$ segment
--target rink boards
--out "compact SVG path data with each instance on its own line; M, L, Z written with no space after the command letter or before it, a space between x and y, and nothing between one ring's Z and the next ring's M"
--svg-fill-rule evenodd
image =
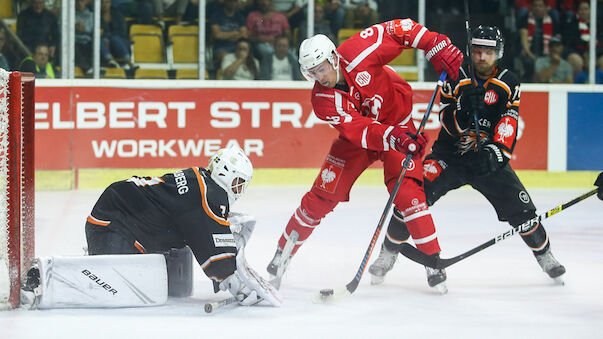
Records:
M38 80L36 91L36 187L42 189L101 188L110 182L134 175L156 175L172 169L206 165L209 156L219 148L235 143L246 149L256 169L254 184L311 184L337 132L314 116L310 101L311 82L278 82L125 80ZM597 170L603 169L603 144L598 136L603 120L600 102L603 98L603 89L597 86L537 85L523 85L517 146L511 163L530 186L589 186ZM435 83L414 83L413 109L412 116L417 126L424 114ZM430 140L434 141L440 128L436 106L425 128ZM382 184L382 174L376 165L360 179L360 184Z

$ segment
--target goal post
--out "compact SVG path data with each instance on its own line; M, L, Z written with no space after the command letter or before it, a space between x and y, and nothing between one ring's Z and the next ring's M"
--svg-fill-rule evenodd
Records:
M35 80L31 73L10 72L0 69L0 308L13 308L19 305L20 276L30 264L34 256L35 237L34 175L34 102Z

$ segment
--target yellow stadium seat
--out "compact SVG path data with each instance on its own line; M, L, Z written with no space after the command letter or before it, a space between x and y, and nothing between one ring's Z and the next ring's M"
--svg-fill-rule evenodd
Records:
M77 78L84 78L85 76L85 75L82 69L78 66L74 66L74 77Z
M168 31L168 36L169 40L172 45L172 54L174 63L198 63L198 26L186 26L172 25Z
M389 63L389 65L402 66L409 66L416 65L415 53L415 49L406 49L399 55L393 60Z
M155 25L151 25L133 24L130 28L130 38L135 35L140 34L156 34L161 36L163 33L160 27Z
M12 0L0 0L0 18L11 18L13 17L12 4Z
M197 36L199 31L198 30L198 26L194 25L180 26L182 25L173 25L169 27L168 32L168 36L172 36L178 34L190 35L194 35Z
M198 69L177 69L176 71L175 78L178 79L199 79L198 74Z
M135 75L135 79L168 79L168 75L166 70L160 69L146 69L140 68L136 70Z
M120 68L107 68L103 78L120 79L126 79L126 74L124 69Z
M163 41L161 35L149 34L137 34L131 37L133 45L133 53L134 63L164 63L164 50Z
M397 74L403 79L407 81L417 81L418 79L418 73L416 72L398 72Z
M355 34L361 31L363 29L355 29L347 28L343 28L339 30L338 34L338 38L339 44L341 44L346 40Z

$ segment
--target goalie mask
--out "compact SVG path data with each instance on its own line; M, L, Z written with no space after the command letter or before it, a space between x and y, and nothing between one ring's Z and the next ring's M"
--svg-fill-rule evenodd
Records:
M315 81L317 80L316 76L312 75L311 69L321 64L327 59L337 73L337 82L339 79L339 61L336 63L333 53L337 54L337 59L339 59L334 43L326 36L322 34L318 34L310 38L304 40L301 44L299 50L299 58L300 70L306 79Z
M497 59L501 59L503 55L504 51L504 40L501 32L498 27L492 26L487 26L479 25L473 32L472 38L471 42L472 46L481 47L491 48L495 49Z
M218 150L209 160L208 169L211 173L211 178L221 187L225 190L228 196L229 204L232 206L237 199L243 194L252 178L253 170L251 162L240 147L236 146L229 147Z

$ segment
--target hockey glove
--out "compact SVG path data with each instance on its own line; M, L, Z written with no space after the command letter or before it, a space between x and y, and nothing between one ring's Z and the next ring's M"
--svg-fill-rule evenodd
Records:
M433 41L431 47L427 48L426 59L432 63L435 69L439 75L444 69L452 79L456 80L459 74L459 70L464 58L460 50L452 44L450 40L446 35L438 34Z
M603 172L599 174L596 180L594 185L599 187L598 188L597 197L602 200L603 200Z
M496 171L500 169L504 166L504 158L502 152L499 147L494 144L488 144L475 153L468 153L473 156L473 160L472 169L477 176L481 176L489 174Z
M253 232L256 222L254 217L246 214L234 212L230 212L229 215L228 220L230 223L230 228L235 240L236 245L239 250L248 243L250 237Z
M417 155L421 158L424 154L424 150L427 143L427 139L422 133L417 136L416 140L414 135L408 132L408 128L401 126L394 126L394 129L390 133L390 147L400 152L407 154Z
M484 101L485 90L482 85L477 87L473 86L468 86L457 99L457 110L455 114L456 120L460 128L464 130L470 127L474 119L474 112L478 113L483 112L485 104Z
M227 290L239 301L239 304L246 306L251 306L263 300L267 301L270 305L279 307L282 303L282 299L279 293L268 281L264 279L255 271L248 266L244 257L244 250L242 247L236 256L237 268L233 274L222 281L219 285L220 290L224 291Z

